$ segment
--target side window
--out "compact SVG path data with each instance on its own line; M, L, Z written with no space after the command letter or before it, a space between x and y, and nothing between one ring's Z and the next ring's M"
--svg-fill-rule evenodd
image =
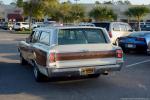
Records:
M48 45L50 44L50 32L42 32L40 38L40 43L42 43Z
M126 26L125 24L120 24L120 27L121 31L127 31Z
M32 41L34 43L38 41L39 40L39 36L41 32L39 31L35 31L33 36Z
M120 31L120 27L119 24L113 24L112 27L113 30L116 31Z
M106 43L106 38L105 40L104 33L101 31L87 31L85 32L89 43Z

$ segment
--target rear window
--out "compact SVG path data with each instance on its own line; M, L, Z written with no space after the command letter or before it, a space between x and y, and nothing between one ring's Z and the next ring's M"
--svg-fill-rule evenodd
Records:
M110 23L93 23L96 27L100 27L104 28L108 31L109 31Z
M58 34L58 43L59 45L72 44L86 44L101 43L106 43L106 40L104 35L102 31L103 30L97 29L61 29Z

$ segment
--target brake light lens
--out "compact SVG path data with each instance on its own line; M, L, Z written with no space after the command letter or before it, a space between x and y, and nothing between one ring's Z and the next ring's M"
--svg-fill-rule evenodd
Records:
M54 63L56 60L55 53L50 53L50 63Z
M112 32L109 32L109 35L111 39L112 37Z
M145 39L143 38L138 38L135 40L140 41L145 41Z
M123 51L121 50L116 50L116 54L117 58L122 58L123 56Z

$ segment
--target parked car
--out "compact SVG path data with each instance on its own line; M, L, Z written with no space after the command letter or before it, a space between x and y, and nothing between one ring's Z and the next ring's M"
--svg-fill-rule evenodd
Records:
M2 29L8 30L12 30L13 28L13 23L9 22L4 22L1 27L2 27Z
M87 23L81 22L83 23L79 23L79 26L90 26L93 27L91 26L95 27L95 25L91 23Z
M128 23L120 22L95 22L91 23L93 24L97 27L101 27L106 29L108 32L111 39L112 43L118 45L118 38L120 37L129 35L131 32L132 31L133 31L129 24Z
M134 32L129 35L128 36L119 38L119 46L123 48L122 49L126 52L128 52L132 50L137 51L142 51L148 53L146 54L150 54L150 47L147 46L150 44L150 31L141 31L139 32Z
M56 27L42 28L38 28L34 29L32 33L26 41L20 41L18 47L18 48L20 55L20 61L22 65L26 64L27 62L34 66L33 70L35 78L38 81L43 81L44 77L52 78L59 77L84 76L88 76L97 77L101 74L102 74L113 71L119 71L121 68L123 64L123 52L121 48L117 46L112 45L105 29L102 28L75 26L73 27Z
M43 25L43 22L36 22L32 23L32 27L31 25L32 29L39 27Z
M25 30L29 29L29 23L27 22L16 22L14 25L13 29L16 30Z
M4 22L0 22L0 28L2 29Z

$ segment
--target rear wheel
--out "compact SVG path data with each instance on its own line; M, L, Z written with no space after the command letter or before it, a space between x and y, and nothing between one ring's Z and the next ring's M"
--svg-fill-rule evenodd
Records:
M36 65L34 65L33 70L34 76L36 81L39 82L44 82L48 81L48 77L44 75L41 73Z
M20 64L23 65L27 65L27 61L23 58L21 54L20 55Z

